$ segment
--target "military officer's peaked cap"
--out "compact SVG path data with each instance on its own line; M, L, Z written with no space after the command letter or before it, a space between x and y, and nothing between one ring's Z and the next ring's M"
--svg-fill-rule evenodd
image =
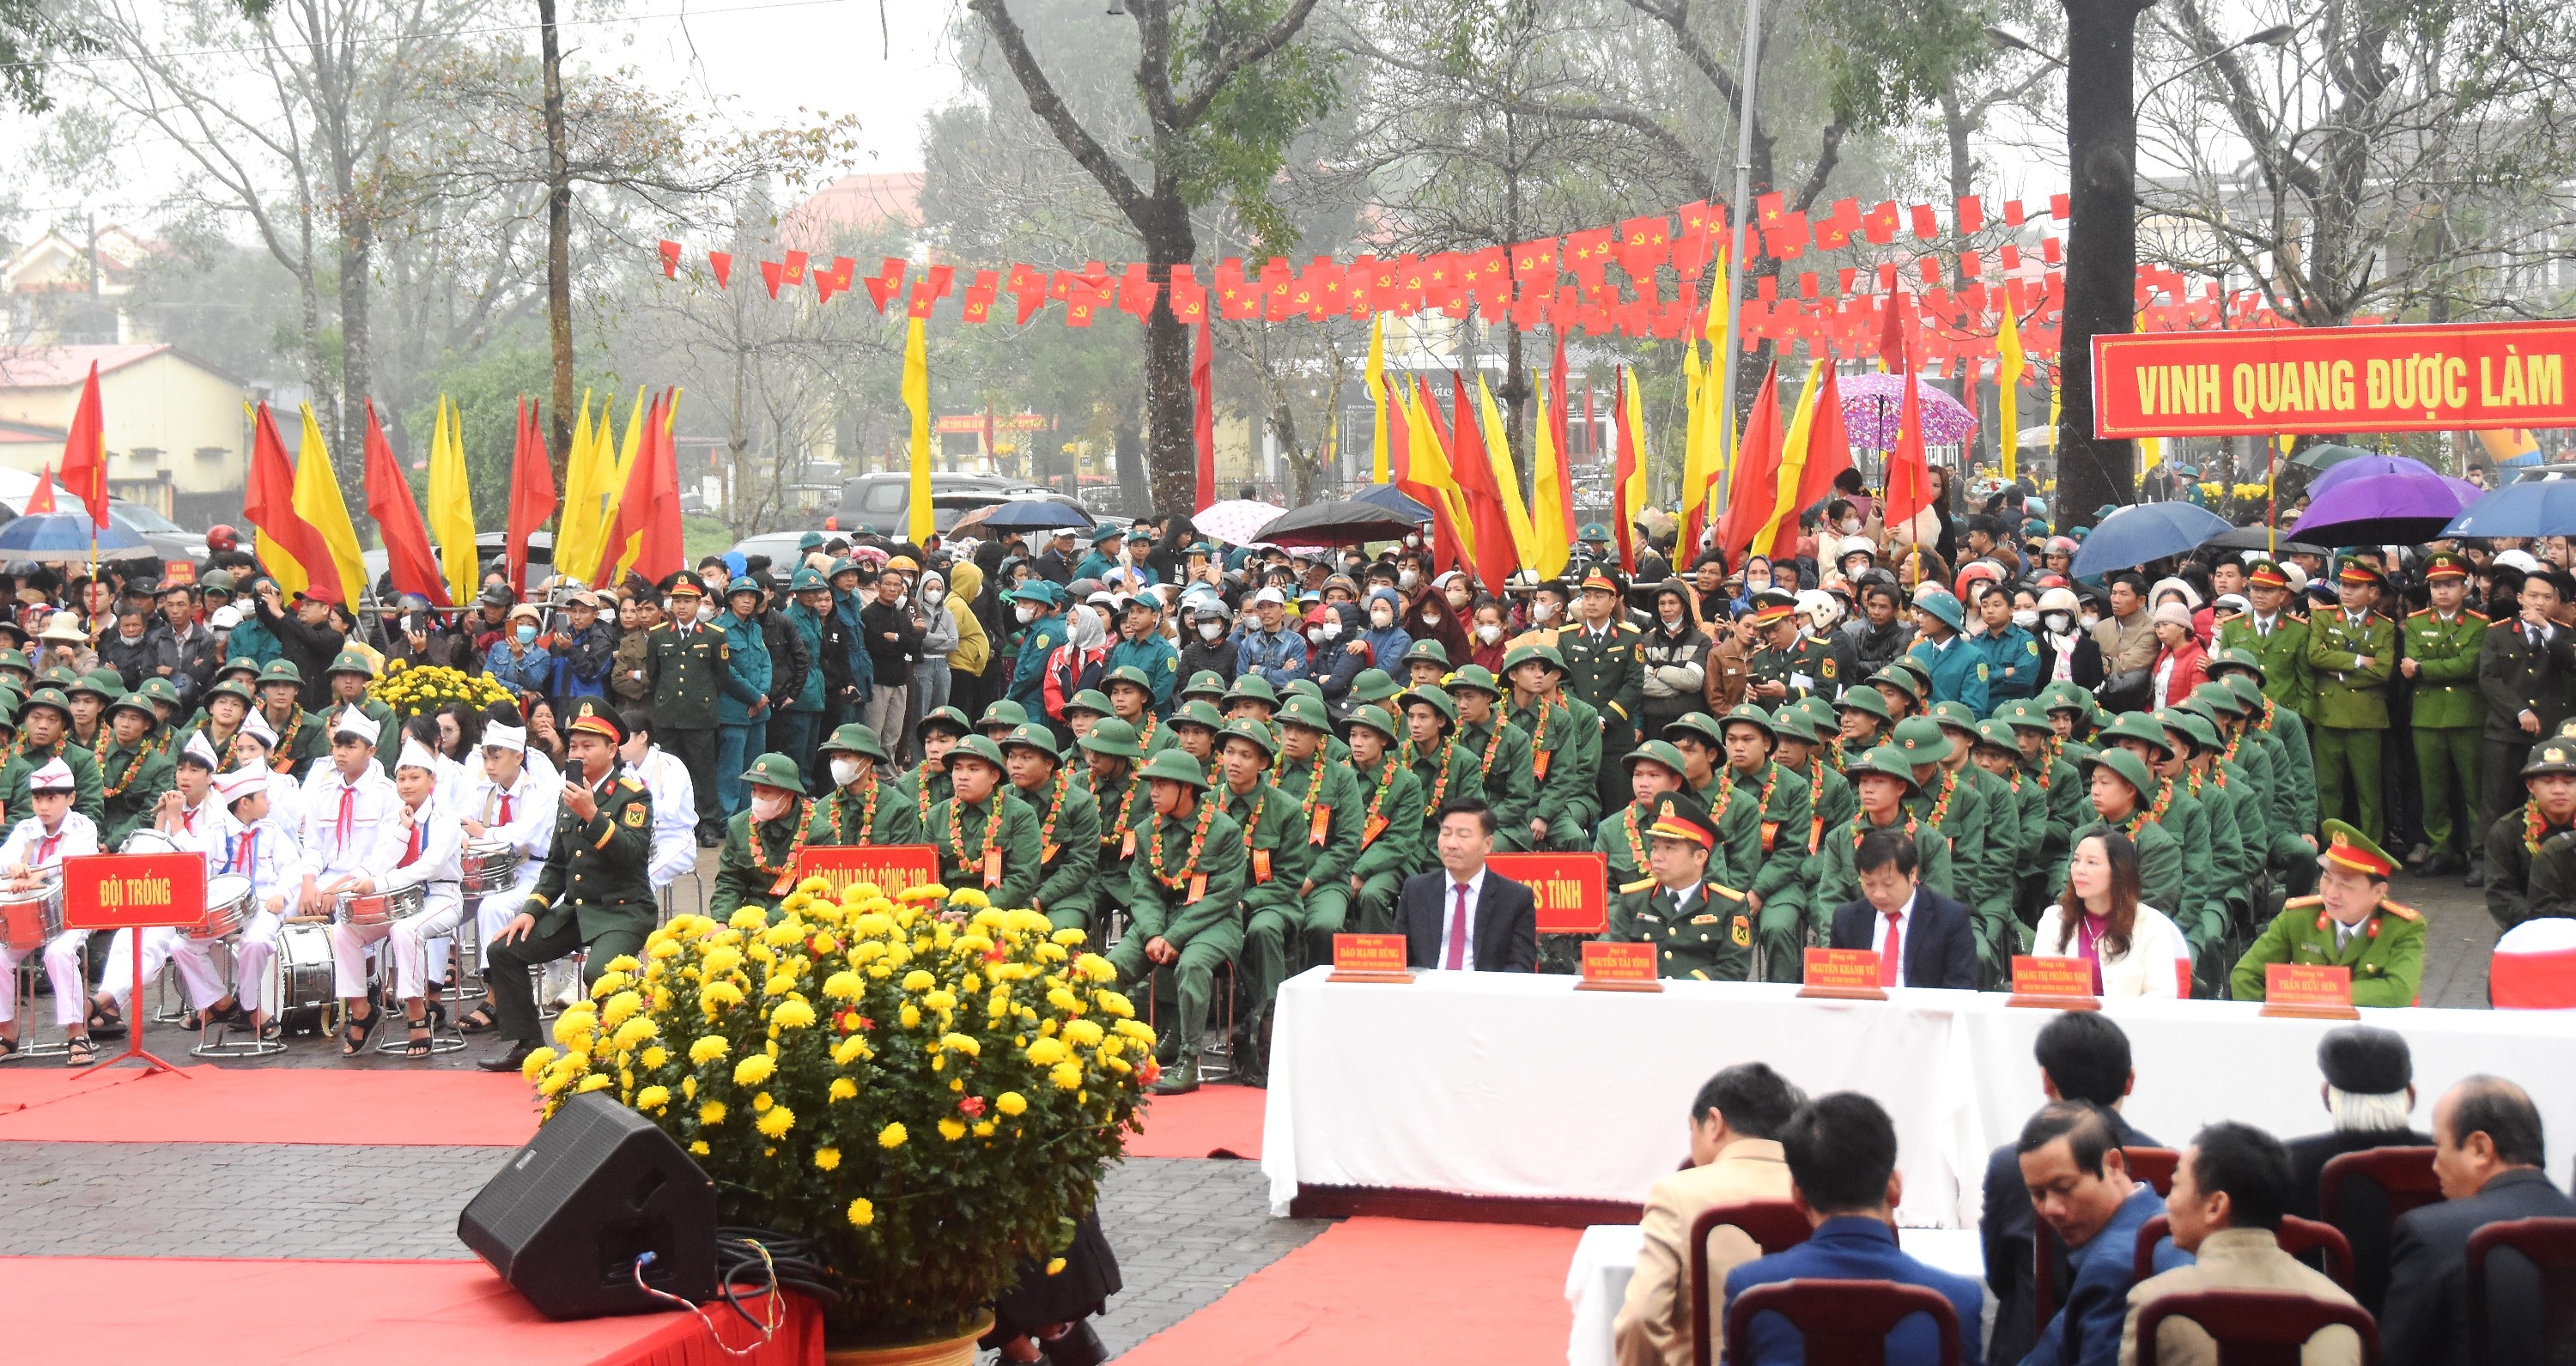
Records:
M565 728L567 733L586 732L606 737L612 745L622 743L625 738L625 732L614 711L600 699L583 698L576 705L572 719Z
M1704 849L1713 849L1717 841L1717 833L1704 808L1700 808L1696 802L1685 803L1677 799L1678 794L1667 794L1658 798L1654 820L1649 830L1650 837L1683 841Z
M1794 594L1775 589L1768 589L1755 594L1752 599L1752 617L1756 625L1767 626L1793 615L1797 609L1797 601Z
M2378 881L2386 881L2394 871L2395 862L2384 850L2355 827L2339 820L2329 819L2322 823L2327 842L2320 859L2321 864L2359 873Z
M2422 576L2428 581L2443 579L2467 579L2470 575L2470 568L2465 558L2454 552L2445 551L2435 553L2426 559Z

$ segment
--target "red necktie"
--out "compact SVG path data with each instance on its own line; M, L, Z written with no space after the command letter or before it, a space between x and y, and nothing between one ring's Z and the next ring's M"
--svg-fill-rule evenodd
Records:
M417 820L412 827L407 842L407 850L405 856L399 861L398 866L409 866L418 858L422 847L423 826Z
M1469 890L1465 884L1457 884L1455 902L1449 928L1449 946L1444 957L1443 968L1447 970L1460 970L1464 968L1469 934L1469 924L1467 900Z
M251 874L254 866L254 853L258 828L254 826L247 830L241 843L236 847L234 867L233 871L245 875Z
M60 837L56 835L48 835L40 838L33 866L39 868L47 867L51 862Z
M354 819L354 787L345 783L340 795L336 825L336 835L338 847L345 849L350 838Z
M1879 961L1879 985L1884 986L1898 985L1898 972L1902 948L1899 912L1886 912L1887 928L1886 941Z
M499 817L498 824L505 826L510 825L512 808L510 794L505 791L500 794L499 803Z

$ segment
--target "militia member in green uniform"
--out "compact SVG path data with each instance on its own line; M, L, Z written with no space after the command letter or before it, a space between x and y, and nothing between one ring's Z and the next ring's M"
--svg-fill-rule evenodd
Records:
M1149 794L1134 770L1146 755L1136 743L1134 727L1114 716L1101 721L1076 743L1084 758L1084 771L1077 780L1092 796L1099 830L1095 874L1113 913L1122 909L1116 899L1128 884L1139 831L1151 813Z
M586 949L583 971L586 988L616 960L638 958L657 919L657 904L649 879L653 820L649 790L617 757L624 732L604 698L583 698L565 728L568 764L579 766L562 787L552 841L543 871L520 913L495 934L487 952L489 989L504 1050L479 1061L485 1071L514 1072L541 1041L531 969Z
M2035 927L2044 904L2055 899L2065 886L2074 830L2093 823L2086 784L2075 765L2058 754L2062 745L2045 706L2033 699L2006 703L1999 712L2017 744L2020 772L2042 792L2045 826L2036 857L2023 864L2016 908L2018 919L2027 927Z
M1999 928L1989 920L1998 870L1991 842L2001 830L1987 802L1987 788L1976 781L1976 775L1951 768L1952 745L1941 724L1926 714L1899 719L1887 746L1903 754L1911 766L1916 788L1905 804L1927 831L1940 835L1945 843L1948 885L1935 888L1967 905L1977 920L1977 944L1981 971L1996 967ZM1818 913L1829 916L1833 908L1859 896L1858 890L1826 899L1820 891L1816 904Z
M1658 799L1649 831L1649 886L1639 891L1624 891L1612 899L1605 941L1649 944L1655 948L1658 976L1711 981L1746 981L1753 963L1753 913L1743 891L1726 885L1709 871L1720 833L1704 811L1683 794L1666 794Z
M1720 776L1721 808L1712 812L1710 823L1724 844L1726 874L1745 895L1745 909L1757 918L1767 976L1781 970L1780 963L1802 959L1805 907L1798 883L1804 878L1812 798L1806 778L1776 761L1777 721L1750 701L1728 712L1720 724L1727 763Z
M367 695L367 688L374 678L374 666L365 654L355 649L343 649L332 661L324 673L329 702L326 713L334 715L353 707L377 723L380 735L399 736L403 727L390 706ZM400 750L399 742L379 745L379 761L388 777L392 776Z
M1852 819L1826 831L1812 864L1807 897L1814 917L1830 916L1832 908L1862 897L1854 857L1861 837L1876 829L1900 828L1915 839L1919 852L1918 873L1921 884L1948 897L1955 895L1948 839L1909 808L1920 791L1911 757L1894 745L1884 745L1853 757L1845 771L1855 785L1858 806ZM1829 925L1817 925L1819 943L1830 930Z
M1151 680L1135 667L1110 670L1103 678L1102 689L1116 718L1127 723L1135 731L1134 742L1146 756L1172 747L1177 741L1168 723L1156 713Z
M2386 836L2381 805L2381 745L2389 723L2388 687L2395 670L2397 642L2394 623L2370 610L2383 582L2378 572L2356 561L2345 563L2338 575L2339 610L2313 616L2305 659L2316 680L2316 778L2323 810L2355 827L2375 842ZM2354 789L2348 802L2344 793L2347 777Z
M1271 781L1278 743L1267 723L1246 714L1228 722L1219 739L1220 777L1208 797L1240 828L1247 863L1243 894L1243 937L1237 982L1242 1008L1235 1014L1233 1043L1239 1074L1247 1084L1262 1085L1266 1078L1266 1023L1279 985L1289 973L1291 949L1302 950L1304 919L1299 901L1316 853L1298 806Z
M875 846L921 842L914 809L894 780L882 776L881 766L890 763L889 753L871 728L862 723L853 722L838 726L818 749L829 767L834 787L814 805L807 841L818 846Z
M1295 823L1310 849L1310 861L1296 892L1301 932L1303 963L1330 962L1332 936L1346 929L1353 903L1352 875L1362 851L1361 835L1365 805L1359 781L1346 761L1336 761L1331 754L1331 722L1326 705L1316 698L1291 694L1278 715L1279 750L1273 780L1281 796L1296 803Z
M943 760L952 795L933 806L922 837L938 851L940 881L951 888L981 889L996 908L1029 908L1042 874L1042 851L1037 814L1005 790L1005 760L988 737L969 734L948 751Z
M1687 793L1687 762L1676 747L1666 740L1648 740L1622 758L1633 800L1599 823L1593 847L1607 858L1606 883L1611 895L1644 891L1651 887L1649 831L1666 797L1679 794L1704 813L1706 805ZM1723 876L1722 850L1713 850L1712 857L1717 860L1717 876Z
M1100 838L1100 813L1087 787L1075 783L1048 726L1022 725L1000 744L1014 794L1037 814L1041 876L1028 907L1046 914L1055 928L1093 930L1097 906Z
M718 871L706 912L720 921L745 905L762 910L775 920L779 903L794 889L796 856L811 838L814 803L804 797L804 778L798 765L786 755L772 752L759 755L741 777L750 795L748 808L729 819L727 837L718 855Z
M1399 933L1396 914L1402 883L1425 860L1424 827L1419 817L1422 801L1420 782L1401 757L1400 741L1406 726L1380 705L1363 705L1353 710L1344 727L1350 751L1349 769L1358 784L1360 852L1351 869L1350 882L1362 933Z
M2431 605L2406 618L2400 673L2413 682L2410 724L2422 794L2422 820L2431 855L2417 871L2423 877L2464 872L2485 828L2480 759L2485 716L2477 675L2489 619L2464 605L2469 568L2463 557L2444 551L2428 558L2424 570ZM2453 793L2457 792L2467 818L2454 840Z
M2401 1007L2415 1003L2423 973L2426 927L2418 912L2385 898L2395 862L2373 841L2343 821L2327 820L2318 895L2291 899L2234 967L2230 993L2237 1000L2265 1000L2267 965L2274 963L2325 964L2349 968L2354 1006Z
M1497 823L1496 848L1508 852L1535 849L1530 827L1536 799L1535 763L1529 734L1504 720L1495 707L1504 689L1488 669L1471 663L1453 672L1446 689L1457 708L1456 741L1475 763L1479 785Z
M6 765L0 767L0 805L13 820L33 811L30 801L29 776L46 762L60 757L73 772L75 784L73 809L103 827L105 815L102 779L94 754L67 742L72 716L69 702L57 687L39 687L15 710L18 736Z
M312 761L329 755L329 736L321 718L301 707L303 681L296 665L280 658L265 665L258 676L259 712L279 738L270 748L272 770L301 779L309 770Z
M1484 799L1476 756L1456 739L1457 709L1455 701L1438 685L1422 685L1404 693L1401 699L1406 736L1397 761L1415 776L1419 794L1419 808L1407 813L1419 832L1416 850L1424 858L1436 849L1439 809L1452 800Z
M2565 904L2564 898L2576 895L2576 878L2565 875L2572 870L2552 868L2550 877L2541 876L2541 864L2566 861L2576 846L2561 838L2576 829L2576 743L2555 736L2534 746L2520 772L2528 800L2491 824L2486 839L2487 878L2484 890L2487 908L2502 931L2543 915L2576 915L2576 905Z
M1527 828L1531 849L1578 850L1587 846L1598 812L1598 772L1601 739L1598 715L1583 701L1561 695L1564 662L1553 646L1525 643L1514 647L1506 654L1504 674L1511 688L1508 720L1529 736L1535 790Z
M2288 577L2273 562L2259 559L2246 566L2247 596L2253 609L2224 623L2218 631L2218 650L2242 650L2248 655L2267 696L2306 719L2314 712L2315 692L2307 656L2310 624L2287 612L2290 596Z
M1157 1094L1182 1094L1197 1089L1197 1066L1219 966L1235 960L1242 947L1244 927L1242 904L1249 862L1241 828L1211 799L1203 769L1186 755L1167 751L1148 759L1141 774L1149 786L1155 816L1142 837L1126 899L1133 918L1131 928L1107 957L1131 992L1150 977L1154 1001L1171 1006L1172 1027L1164 1031L1156 1050L1167 1069L1154 1088Z
M183 746L188 735L203 735L219 757L219 772L228 772L234 767L233 740L240 732L243 721L256 703L248 687L239 682L228 679L216 684L207 691L203 707L194 722L183 731L178 741Z
M1625 587L1614 572L1600 565L1587 571L1580 584L1581 621L1558 633L1554 644L1565 662L1566 689L1597 712L1602 725L1598 809L1609 812L1625 804L1623 757L1643 739L1661 738L1636 734L1636 719L1643 707L1642 635L1620 610Z
M1761 643L1748 660L1747 698L1772 707L1816 694L1830 698L1839 693L1838 667L1831 644L1821 636L1801 631L1794 594L1772 589L1754 596L1752 617Z
M174 759L151 742L155 717L150 704L140 693L122 695L110 703L103 719L101 739L95 753L105 819L100 825L101 852L116 852L134 831L152 823L161 794L172 791L176 778Z
M2172 831L2161 822L2163 801L2171 794L2155 777L2146 762L2126 748L2110 747L2087 757L2080 767L2086 781L2094 818L2072 835L2077 844L2095 828L2107 827L2128 835L2137 854L2143 902L2158 909L2185 904L2186 876L2182 847Z
M714 847L722 838L724 826L716 778L718 700L730 653L722 630L697 618L704 592L697 579L684 572L675 574L666 587L667 617L648 632L644 661L647 691L658 743L678 757L691 777L697 817L695 836L700 847Z

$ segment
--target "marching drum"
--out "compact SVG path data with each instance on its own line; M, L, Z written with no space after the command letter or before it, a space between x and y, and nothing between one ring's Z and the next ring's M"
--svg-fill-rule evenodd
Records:
M521 851L513 842L499 840L469 840L464 843L462 854L462 893L467 896L482 896L509 890L515 882L522 859Z
M132 831L116 851L121 854L130 855L162 854L182 852L176 840L156 828L145 826Z
M345 891L334 895L332 917L334 922L362 926L389 925L422 909L425 904L426 884L413 884L389 892L362 894Z
M19 892L0 893L0 942L13 950L31 953L62 932L64 925L64 895L58 869L39 870L43 880L38 886Z
M277 940L273 966L276 975L272 1017L334 1005L334 962L327 926L307 923L283 925Z
M201 923L188 929L188 937L201 941L220 939L239 931L253 913L254 889L249 877L236 874L223 874L208 879L205 886L206 909Z

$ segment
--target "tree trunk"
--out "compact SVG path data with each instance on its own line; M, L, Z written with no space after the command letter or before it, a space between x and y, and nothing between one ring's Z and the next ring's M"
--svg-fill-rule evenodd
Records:
M2136 242L2135 200L2134 25L2142 7L2137 0L2067 0L2067 117L2071 178L2061 362L2062 402L2057 495L2053 502L2060 528L2104 504L2132 502L2135 492L2134 449L2130 441L2099 439L2093 433L2092 337L2132 331Z
M569 241L571 198L559 38L555 0L538 0L543 68L543 118L547 145L546 282L548 324L552 369L552 443L559 472L570 451L574 401L574 355L570 284Z
M1150 490L1145 504L1135 504L1136 490L1126 490L1131 515L1145 507L1164 513L1194 510L1202 491L1213 502L1216 490L1197 490L1195 439L1195 396L1191 386L1191 329L1170 310L1167 289L1157 289L1156 302L1146 322L1144 370L1146 440ZM1178 227L1177 233L1147 235L1149 278L1167 286L1171 265L1187 263L1194 251L1194 236L1188 228L1188 213L1174 188L1167 199L1158 193L1159 206Z
M1161 505L1152 498L1145 456L1145 442L1135 411L1122 412L1112 429L1113 463L1117 477L1122 514L1131 517ZM1070 468L1071 493L1079 493L1079 464Z

